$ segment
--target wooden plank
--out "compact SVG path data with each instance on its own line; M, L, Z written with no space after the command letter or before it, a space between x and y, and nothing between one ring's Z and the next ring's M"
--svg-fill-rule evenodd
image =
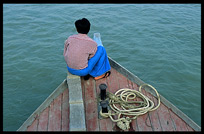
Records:
M116 75L118 79L119 87L120 89L124 88L128 88L129 87L128 83L129 85L127 78L123 75L118 72L117 71Z
M60 95L55 99L54 100L51 104L50 106L49 119L48 127L48 131L60 131L61 129L61 104L62 94Z
M138 131L138 129L136 119L134 120L132 120L131 124L130 122L130 127L129 131Z
M139 131L153 131L151 123L149 116L149 113L147 113L142 115L141 115L137 117L137 123ZM146 91L142 89L142 93L145 95L146 95Z
M27 131L37 131L38 121L39 121L38 116L36 116L34 121L33 122L27 129Z
M176 132L177 131L188 131L188 129L186 125L188 125L186 123L173 112L171 111L173 110L169 110L171 117L172 120L174 124Z
M95 82L93 78L89 78L89 80L84 82L85 88L84 87L85 95L85 107L86 123L87 131L98 131L99 129L98 116L96 95Z
M132 82L132 85L133 89L137 90L138 91L139 91L139 87L136 83Z
M133 82L128 79L127 78L128 86L129 89L134 89L133 86Z
M188 124L187 127L188 131L194 131Z
M89 101L89 102L86 103L86 121L87 131L98 131L99 129L98 116L97 109L97 105L94 103Z
M182 112L167 100L162 96L160 94L160 98L162 103L162 105L163 103L168 110L170 115L170 110L172 110L173 114L174 112L176 116L183 120L185 121L183 122L187 122L191 125L195 127L193 128L199 129L199 126L198 126L188 117ZM152 95L152 92L151 94L153 99L156 104L154 105L157 105L157 101L158 102L156 98L157 97L153 97L156 95ZM172 120L173 125L174 129L175 131L176 129L176 127L174 121ZM150 90L148 87L148 90L147 88L149 94ZM170 130L168 131L172 131L174 130ZM170 116L171 118L171 115Z
M181 118L190 126L196 131L201 131L200 125L199 127L192 119L191 119L185 114L174 105L161 95L160 96L161 102L167 107L169 108L167 109L171 109L175 114L176 112L176 116L177 115Z
M109 77L107 77L107 83L109 92L114 93L119 89L119 87L117 75L117 71L113 68L111 68L111 73ZM117 124L113 122L112 125L112 130L115 131L120 131L120 129L115 125ZM113 116L113 119L116 119L117 117L118 116Z
M162 103L161 103L159 108L157 110L161 125L163 131L175 131L175 129L173 125L173 123L171 119L170 114L167 107Z
M49 107L48 107L40 114L38 127L38 131L47 131L48 126L49 114Z
M111 68L111 73L109 77L107 77L107 84L109 88L109 90L111 93L115 93L119 88L117 76L117 71L113 68Z
M84 82L85 90L84 88L85 94L85 102L95 102L96 101L96 97L95 84L95 80L91 77L92 78L88 78L90 79Z
M69 96L68 89L64 91L62 97L62 131L68 131L69 129Z
M99 120L100 126L100 131L114 131L112 130L113 126L112 124L113 124L111 119L109 118L105 118L107 119L101 119Z
M157 110L156 108L156 110L149 112L149 114L152 126L154 132L155 131L162 131L162 129L158 115ZM146 92L146 96L151 100L154 102L154 107L157 106L158 102L157 102L156 98L155 98L148 92Z
M137 119L138 130L141 131L153 131L151 126L148 114L146 112L146 114L138 116ZM146 123L147 121L147 125Z

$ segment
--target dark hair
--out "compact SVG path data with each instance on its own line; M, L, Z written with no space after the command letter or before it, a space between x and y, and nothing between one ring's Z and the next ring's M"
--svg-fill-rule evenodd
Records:
M81 18L83 19L80 19L76 21L75 22L75 26L77 30L78 33L87 34L88 34L88 33L90 29L90 25L91 25L89 21L85 18Z

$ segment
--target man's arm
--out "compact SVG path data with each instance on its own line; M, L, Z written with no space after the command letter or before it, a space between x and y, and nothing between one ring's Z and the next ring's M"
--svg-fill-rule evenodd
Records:
M68 45L68 40L69 39L65 40L64 45L64 50L63 55L64 57L67 50L67 48L69 44Z

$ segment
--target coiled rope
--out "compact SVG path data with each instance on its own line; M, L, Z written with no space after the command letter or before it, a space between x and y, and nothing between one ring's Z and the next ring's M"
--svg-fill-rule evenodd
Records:
M130 128L130 124L132 120L136 119L139 115L142 115L150 111L156 110L160 105L160 97L156 89L152 86L148 84L144 84L139 87L139 91L138 91L131 89L125 88L118 90L115 94L108 92L107 93L107 94L109 98L109 102L110 110L109 109L108 113L102 113L102 109L100 112L100 115L105 118L109 118L108 117L114 122L116 122L118 127L123 130L127 130ZM157 106L154 107L154 102L151 100L146 96L142 94L141 90L143 86L148 86L152 88L155 92L157 96L158 103ZM118 118L117 119L113 119L113 117L111 117L115 115L119 115L117 116ZM138 100L139 97L142 100Z

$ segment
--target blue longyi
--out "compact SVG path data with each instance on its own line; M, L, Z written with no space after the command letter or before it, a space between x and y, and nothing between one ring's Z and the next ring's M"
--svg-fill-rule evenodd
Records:
M103 74L111 69L108 58L105 48L103 46L99 46L98 45L97 50L94 56L90 59L89 59L88 63L88 67L87 67L83 69L79 69L81 70L71 68L67 66L68 71L72 74L80 76L85 76L89 74L94 77L95 77L99 76Z

